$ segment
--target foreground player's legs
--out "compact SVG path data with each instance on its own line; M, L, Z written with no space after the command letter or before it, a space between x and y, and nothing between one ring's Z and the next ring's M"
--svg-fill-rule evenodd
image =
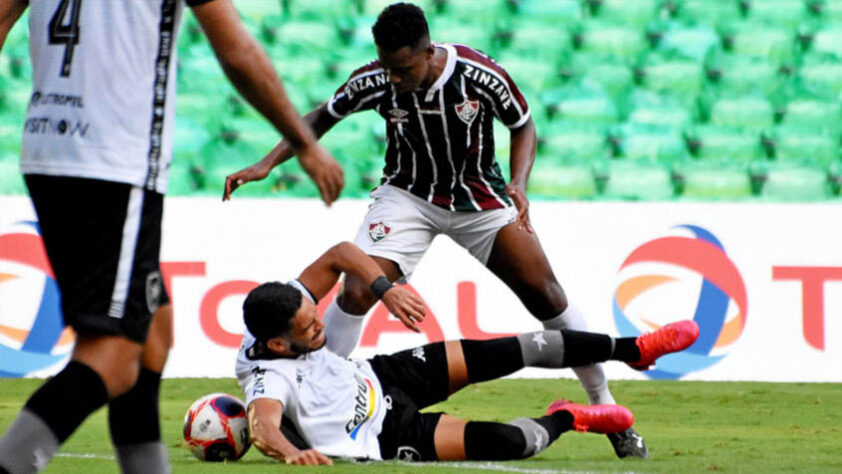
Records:
M512 223L505 226L498 232L487 263L488 268L513 290L532 315L541 321L545 329L571 329L585 332L588 328L585 318L575 305L570 304L554 274L536 235L517 228L517 223ZM606 377L600 364L573 367L574 372L588 395L591 404L613 404L614 399L609 390ZM614 435L608 436L619 457L633 456L646 458L649 452L640 436L631 428L627 433L619 436Z
M116 336L90 335L79 332L71 360L63 370L42 385L29 399L15 420L0 440L0 473L4 469L12 474L36 472L44 468L62 444L88 416L112 398L128 391L137 379L141 344Z
M325 334L328 345L333 352L347 357L357 345L365 315L378 300L370 291L369 284L350 274L346 274L340 293L330 304L324 313ZM389 259L373 256L372 258L380 267L389 280L393 282L401 278L402 274L397 265Z
M154 472L158 473L169 472L167 449L161 440L159 417L159 390L161 377L167 358L172 339L172 308L169 303L159 307L152 319L147 340L143 347L140 371L136 384L126 393L109 401L109 428L121 470L125 474Z
M508 375L524 367L558 368L613 359L631 362L640 360L641 354L634 338L615 339L608 336L567 330L561 331L543 331L487 341L448 341L445 346L447 357L450 394L469 384L490 380ZM563 433L577 427L596 432L625 429L633 423L631 415L626 408L613 405L601 405L586 407L569 402L550 409L547 415L539 418L519 418L509 423L466 421L446 415L441 417L434 433L434 443L438 460L495 460L518 459L532 456L543 450Z

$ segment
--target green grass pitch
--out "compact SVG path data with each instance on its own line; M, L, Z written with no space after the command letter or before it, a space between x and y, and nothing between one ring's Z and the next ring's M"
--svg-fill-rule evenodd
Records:
M253 447L239 462L224 465L199 462L192 457L181 438L183 416L190 404L202 395L218 391L240 395L233 379L167 379L162 386L162 418L163 434L175 473L272 473L293 471L401 473L496 472L542 473L561 472L698 472L715 471L752 473L761 472L842 472L842 395L839 384L787 384L716 382L618 381L612 383L612 391L619 401L632 409L636 416L635 428L645 437L652 453L649 460L617 460L605 436L590 434L566 433L548 449L535 458L515 462L426 464L414 465L393 462L360 464L338 461L333 468L304 468L284 465L264 457ZM510 379L469 387L434 409L469 419L507 421L520 416L539 416L550 401L561 396L583 402L584 393L575 380L538 380ZM106 412L99 410L71 437L45 473L118 473L108 436ZM40 380L0 379L0 430L5 430L30 393L40 385Z

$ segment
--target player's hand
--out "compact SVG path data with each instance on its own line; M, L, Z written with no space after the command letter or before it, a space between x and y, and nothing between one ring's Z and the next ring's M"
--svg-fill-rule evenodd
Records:
M285 459L286 464L297 465L334 465L331 459L318 451L314 449L309 449L307 450L300 451L296 454L288 457Z
M234 173L226 177L224 191L222 201L228 201L232 192L245 183L252 181L259 181L265 179L268 175L273 167L272 161L267 157L262 160L252 165Z
M383 295L381 300L388 309L393 314L408 328L419 333L422 332L416 323L420 323L425 318L425 304L421 298L404 288L398 286L394 286Z
M333 157L317 142L313 144L302 148L297 154L299 162L303 170L307 173L317 186L324 202L329 206L336 200L344 185L344 174L342 169Z
M517 229L526 229L530 234L534 232L531 226L529 215L529 202L523 188L512 184L509 184L506 188L506 194L511 198L515 205L518 212L517 219Z

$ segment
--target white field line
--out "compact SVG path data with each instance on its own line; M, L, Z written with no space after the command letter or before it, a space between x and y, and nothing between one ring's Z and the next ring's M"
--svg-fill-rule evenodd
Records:
M522 468L514 466L508 466L501 464L490 462L443 462L421 463L399 462L400 466L423 468L444 468L455 469L478 470L485 470L501 472L508 472L522 474L586 474L598 471L579 471L563 470L544 469ZM622 471L621 474L631 474L635 471Z
M107 460L114 461L116 460L115 456L111 455L105 455L86 453L59 453L54 456L56 457L67 458L88 459Z

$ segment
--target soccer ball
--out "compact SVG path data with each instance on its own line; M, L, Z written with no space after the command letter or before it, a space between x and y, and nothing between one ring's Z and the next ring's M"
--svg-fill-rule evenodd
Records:
M245 406L238 398L222 393L214 393L205 396L195 401L186 413L183 431L183 436L194 456L200 460L217 462L237 460L244 455L250 446L250 441L248 423Z

